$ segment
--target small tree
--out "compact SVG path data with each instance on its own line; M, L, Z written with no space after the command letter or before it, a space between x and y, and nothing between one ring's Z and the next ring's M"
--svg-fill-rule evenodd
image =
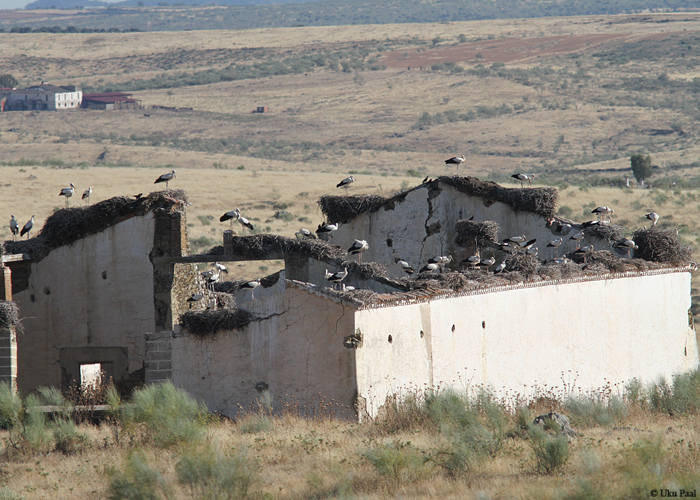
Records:
M638 153L631 155L631 167L634 175L637 181L641 181L649 177L653 174L653 170L651 162L651 156Z
M17 86L19 82L18 81L13 75L9 74L0 74L0 88L6 88L4 87L13 88Z

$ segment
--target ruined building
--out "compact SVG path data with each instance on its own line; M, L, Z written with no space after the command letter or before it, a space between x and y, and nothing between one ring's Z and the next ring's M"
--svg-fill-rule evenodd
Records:
M613 247L623 234L615 224L587 227L582 245L593 245L593 252L573 253L578 243L569 239L582 225L555 217L556 189L509 189L468 177L440 177L386 199L376 196L327 196L318 201L327 221L342 224L327 240L299 240L272 235L237 236L226 230L222 245L203 255L189 255L186 231L186 195L180 191L159 192L140 199L114 198L86 208L62 209L50 217L39 235L28 241L6 243L3 260L11 272L12 299L19 305L22 332L16 333L16 357L1 357L0 375L16 370L16 386L25 394L44 384L65 387L79 382L81 365L96 364L119 384L171 380L216 411L232 416L258 400L278 411L283 404L309 404L324 398L349 417L375 417L388 397L411 391L451 387L468 391L483 387L502 395L532 396L543 389L588 390L638 379L644 383L698 367L698 345L690 316L690 255L671 231L638 230L635 259ZM242 281L223 282L208 290L194 264L284 258L285 269L265 278L255 290L245 289ZM502 251L498 241L517 234L538 240L539 256ZM507 264L504 273L496 274L460 262L476 253ZM454 259L436 272L418 273L429 258L449 254ZM369 241L362 265L345 253L356 238ZM349 273L339 286L327 282L326 273L346 269ZM415 266L414 276L405 277L399 258ZM546 248L547 242L562 236L561 248ZM553 259L567 254L571 260L556 264ZM202 301L188 302L192 294L203 294ZM0 313L0 341L6 330ZM14 349L10 335L2 348Z

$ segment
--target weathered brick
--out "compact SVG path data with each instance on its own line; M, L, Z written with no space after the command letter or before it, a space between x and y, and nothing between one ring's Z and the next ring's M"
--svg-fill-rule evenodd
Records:
M148 352L146 358L149 360L171 360L171 352L158 351L154 351L152 352Z
M171 370L172 368L172 362L170 361L159 361L157 362L158 366L157 368L160 370Z

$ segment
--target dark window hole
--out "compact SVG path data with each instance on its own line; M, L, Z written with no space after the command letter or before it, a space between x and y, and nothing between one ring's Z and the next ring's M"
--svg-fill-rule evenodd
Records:
M393 247L393 239L391 238L387 238L386 243L388 247Z
M482 321L482 328L485 329L486 327L486 322L484 321Z
M388 342L390 343L394 342L393 341L392 335L389 335L388 338Z
M420 333L420 337L423 338L424 338L424 331L421 330Z
M456 327L453 323L451 330L453 332L455 332L456 328Z

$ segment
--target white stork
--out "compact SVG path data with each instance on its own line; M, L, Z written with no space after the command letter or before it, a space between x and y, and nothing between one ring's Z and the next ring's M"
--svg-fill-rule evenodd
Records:
M248 282L247 282L240 286L240 288L245 289L251 289L251 296L252 300L255 300L254 295L254 290L261 284L259 280L253 280Z
M238 219L237 218L237 214L235 209L231 211L227 212L220 217L220 222L224 222L228 220L230 221L230 228L232 232L233 230L233 222Z
M348 274L347 268L345 268L341 271L338 271L334 273L330 273L326 268L325 273L325 277L329 282L333 283L335 289L335 284L341 283L347 276Z
M369 248L367 240L358 240L356 239L353 244L348 250L348 253L353 254L358 254L358 262L361 263L362 261L362 253Z
M528 248L526 252L527 255L532 255L536 257L538 256L538 247L536 246L532 246Z
M236 216L236 220L240 223L243 228L248 228L252 231L254 230L254 226L249 222L249 220L242 216L238 208L236 208L235 211Z
M20 237L27 233L27 239L29 239L29 233L32 229L34 224L35 217L36 216L32 215L31 219L25 224L21 230L20 235Z
M402 269L406 274L411 275L414 273L414 269L412 267L408 262L403 260L399 258L398 257L395 261Z
M514 174L510 176L515 179L520 181L522 189L524 182L528 182L528 185L531 186L531 181L535 178L535 174L534 173L528 174L518 173L520 174Z
M186 301L190 304L190 310L192 306L195 303L199 302L204 298L204 294L200 293L196 294L194 294Z
M487 272L489 267L495 264L495 258L496 257L492 256L488 259L485 259L480 261L478 265L481 267L484 267Z
M596 214L599 219L604 216L608 216L608 220L612 220L611 219L612 214L613 216L614 210L609 207L605 206L599 206L592 210L591 213Z
M470 264L474 270L481 261L480 251L478 247L474 255L468 257L464 260L461 262Z
M92 188L90 187L84 191L82 195L82 200L86 200L86 203L89 207L90 202L90 198L92 193Z
M523 249L528 250L535 244L537 240L536 239L532 239L530 240L524 241L519 243L518 246Z
M560 246L561 246L563 242L563 238L561 237L550 241L547 245L547 247L553 248L556 250L558 250Z
M522 236L514 236L503 240L503 243L514 243L519 245L527 241L527 237L524 235L520 235Z
M339 182L336 186L338 188L343 187L345 190L347 195L349 185L355 182L355 179L352 175L348 177Z
M67 187L60 190L59 196L64 196L65 200L66 208L68 207L68 198L72 197L74 193L75 189L75 186L71 183L70 182L70 187Z
M580 244L581 240L583 240L585 236L583 232L584 231L579 231L571 236L569 239L577 242L577 249L580 248Z
M573 253L573 254L582 255L589 253L591 253L595 250L593 245L588 245L590 246L586 246L578 248Z
M228 274L228 271L226 266L218 262L216 262L211 265L218 271L216 272L223 272L224 274Z
M306 239L317 239L316 235L315 235L309 230L304 228L300 228L295 234L296 238L301 240Z
M624 238L616 242L613 247L617 249L626 252L628 259L631 251L639 248L634 241L628 238Z
M461 155L463 156L456 156L448 159L444 161L446 165L456 165L457 169L456 175L458 176L459 174L459 165L465 161L465 155Z
M441 256L433 257L427 262L432 263L434 263L440 265L445 265L451 262L453 259L452 255L447 255L449 256Z
M11 215L10 223L10 227L12 235L13 235L13 241L16 240L16 237L19 232L19 227L14 215Z
M419 270L419 273L428 272L434 272L439 269L439 265L435 263L429 263Z
M645 215L646 218L652 221L652 228L656 225L659 219L659 215L657 213L653 212Z
M168 189L168 182L175 178L175 172L174 168L171 172L163 174L157 178L154 184L165 182L166 184L166 192Z
M317 229L316 232L318 234L329 234L336 230L340 227L340 223L337 223L333 224L329 223L327 224L320 224Z
M506 268L506 264L505 260L504 260L497 265L493 272L494 274L498 274L502 273L505 269Z
M209 288L213 290L214 288L215 283L219 280L220 274L220 273L215 270L209 270L211 271L206 271L202 273L201 272L202 277L206 280L206 282Z

